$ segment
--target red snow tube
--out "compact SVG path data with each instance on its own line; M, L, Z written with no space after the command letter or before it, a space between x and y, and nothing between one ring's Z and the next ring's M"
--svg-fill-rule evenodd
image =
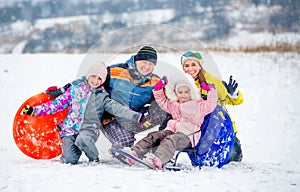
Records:
M13 134L14 140L20 150L26 155L32 158L37 159L51 159L61 154L61 140L59 134L59 132L56 127L59 123L65 119L68 113L68 109L67 108L57 113L44 116L34 117L35 116L23 115L21 114L22 110L26 105L35 106L45 103L54 99L53 97L45 93L41 93L34 96L25 101L22 105L18 110L16 114L14 119L13 130Z

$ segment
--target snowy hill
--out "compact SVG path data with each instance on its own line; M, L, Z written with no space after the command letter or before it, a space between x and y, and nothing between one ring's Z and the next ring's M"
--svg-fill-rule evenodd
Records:
M232 74L237 80L245 98L245 103L240 106L228 108L237 125L244 153L244 160L239 163L231 163L221 169L213 168L195 169L177 172L147 170L143 168L126 167L113 160L107 153L108 143L100 138L97 145L101 153L101 164L93 166L86 164L87 158L83 155L81 159L82 164L75 166L60 164L58 158L50 160L34 160L22 154L15 144L12 135L12 128L14 116L18 108L26 99L50 86L55 85L61 86L75 78L77 74L85 55L75 54L26 54L0 55L0 87L1 91L0 108L0 191L6 192L21 191L27 192L36 191L50 192L55 191L141 191L227 191L283 191L295 192L299 191L300 181L300 152L298 148L300 144L300 114L299 110L300 102L298 98L300 87L300 71L299 54L291 53L228 53L211 52L225 80ZM160 54L161 59L179 65L179 56L174 57L169 54ZM182 156L179 163L184 166L191 167L187 158Z

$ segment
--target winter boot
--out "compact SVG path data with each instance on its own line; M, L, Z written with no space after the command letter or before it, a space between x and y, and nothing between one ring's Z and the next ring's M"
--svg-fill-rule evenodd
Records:
M93 165L101 164L100 163L100 161L98 157L97 158L92 160L91 158L88 163L88 164Z
M137 158L139 158L136 152L130 148L129 147L125 147L123 151ZM130 165L134 165L136 163L135 160L129 157L126 157L127 161Z
M162 169L162 162L161 161L157 156L153 155L152 156L151 158L152 166L157 169Z
M231 156L230 157L228 161L226 162L228 163L232 161L236 161L238 162L242 161L243 157L243 155L241 147L240 141L235 135L234 145Z

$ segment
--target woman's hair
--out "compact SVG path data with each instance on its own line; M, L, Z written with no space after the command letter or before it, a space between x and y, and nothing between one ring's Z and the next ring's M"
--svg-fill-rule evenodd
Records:
M205 82L206 84L206 79L204 73L205 75L205 73L204 69L200 66L200 70L196 77L198 79L199 83Z

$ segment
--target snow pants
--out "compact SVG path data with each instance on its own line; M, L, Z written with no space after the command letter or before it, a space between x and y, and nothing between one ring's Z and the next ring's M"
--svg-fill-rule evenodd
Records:
M226 162L229 163L231 161L242 161L243 155L240 142L241 141L237 138L236 134L235 136L234 145L231 156L230 157L228 161Z
M98 159L99 153L97 149L95 144L99 136L99 132L98 134L91 130L81 130L79 134L70 136L66 136L62 138L62 154L60 160L63 163L77 164L80 157L83 151L86 155L88 157L89 161L93 161L97 159Z
M139 122L128 121L124 120L117 121L119 120L114 120L104 125L104 133L105 135L109 140L112 144L112 148L118 148L129 147L133 146L133 145L135 141L135 134L147 130L141 126ZM161 125L165 120L166 119L168 114L158 106L158 104L154 101L152 101L150 106L148 110L146 110L149 114L147 117L151 120L152 126L148 128L151 128L157 125Z
M60 158L61 163L64 163L77 164L80 157L82 153L82 152L75 144L75 142L77 135L72 135L70 136L66 136L62 138L62 147L61 145L62 150L62 154Z
M95 144L99 136L99 132L100 131L96 132L92 130L80 130L80 131L76 139L75 144L80 150L84 152L87 157L88 157L89 161L93 161L98 159L99 153L97 149Z
M134 144L135 140L135 133L126 129L125 129L121 126L117 120L115 120L105 125L104 126L104 133L105 135L112 144L112 148L119 149L117 148L130 147Z
M164 130L160 131L157 131L149 133L148 135L135 144L132 148L138 155L141 159L144 155L152 150L154 150L154 155L159 158L164 166L173 156L176 150L185 149L183 148L191 147L192 145L189 138L184 134L180 132L174 133L168 130Z

